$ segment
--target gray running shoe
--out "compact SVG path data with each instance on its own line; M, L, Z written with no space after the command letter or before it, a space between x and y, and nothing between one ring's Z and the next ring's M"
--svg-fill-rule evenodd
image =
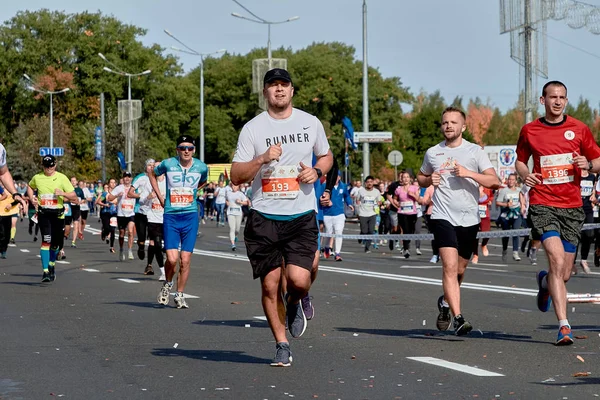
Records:
M443 331L448 330L451 323L451 315L449 307L443 305L444 296L443 295L438 298L437 306L438 305L439 314L437 318L436 325L438 330Z
M466 322L464 318L461 314L454 318L454 327L455 335L458 336L462 336L467 334L472 330L472 326L467 320Z
M502 250L502 261L506 262L507 260L507 250Z
M314 315L314 306L312 305L311 298L307 292L307 295L301 299L302 306L306 319L309 320L313 319Z
M289 303L289 294L286 294L285 298L287 323L288 329L293 338L297 338L301 336L304 332L306 328L307 322L306 317L304 313L302 305L300 301L296 304Z
M289 343L281 342L276 344L276 355L270 365L274 367L287 367L291 366L292 360L292 353L289 346Z
M183 293L179 292L177 292L174 297L174 301L178 309L187 308L185 309L189 308L189 307L184 297Z

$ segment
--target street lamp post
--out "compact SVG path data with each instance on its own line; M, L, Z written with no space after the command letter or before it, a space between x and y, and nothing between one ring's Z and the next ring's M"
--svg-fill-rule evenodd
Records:
M57 94L64 93L70 90L69 88L65 88L58 91L51 91L42 89L26 74L22 75L32 84L27 87L30 90L45 94L50 96L50 148L53 149L53 95Z
M187 49L187 50L180 49L175 47L170 48L176 51L200 57L200 130L198 152L199 158L203 163L205 160L205 141L204 118L204 63L205 57L225 52L227 50L222 49L209 53L200 53L186 45L169 31L165 29L164 32Z
M108 60L102 53L98 53L100 58L113 67L112 69L105 66L104 65L103 70L108 72L127 77L128 79L128 112L129 114L127 124L126 151L127 149L127 171L131 173L133 158L133 115L131 99L131 78L150 74L152 70L146 70L139 73L129 73L122 70L113 63Z
M268 26L268 40L267 44L268 60L268 69L270 70L272 67L271 40L271 25L282 24L294 21L299 19L299 16L294 16L282 21L269 21L262 18L255 14L243 5L237 0L231 0L233 1L247 12L254 18L247 17L242 15L238 13L231 13L232 16L255 23L264 24Z

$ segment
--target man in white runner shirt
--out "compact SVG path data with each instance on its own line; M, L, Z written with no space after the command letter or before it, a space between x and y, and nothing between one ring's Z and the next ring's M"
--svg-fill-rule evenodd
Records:
M249 214L244 233L248 257L253 269L253 278L261 278L262 305L276 343L276 355L271 366L291 366L292 356L285 330L286 320L290 334L294 337L302 336L306 327L306 319L300 301L310 289L313 262L318 250L318 231L316 219L317 206L313 183L331 168L333 159L322 123L315 117L291 106L294 89L290 75L287 70L276 68L266 72L263 82L263 93L268 105L267 111L260 114L245 125L240 134L231 169L231 179L234 185L252 181L252 199L253 207ZM288 288L282 300L281 286ZM318 159L312 168L313 154Z
M149 239L148 254L148 260L145 275L153 275L152 264L155 257L161 273L159 281L166 282L163 253L162 254L163 231L164 209L160 202L159 198L150 185L150 192L144 191L140 198L140 203L147 207L148 239ZM166 195L166 184L164 174L156 177L160 192L160 196L164 199ZM161 163L155 160L152 164L148 164L151 170Z
M231 185L231 190L227 191L226 196L226 201L228 222L230 230L229 235L232 251L236 251L237 246L238 234L239 233L243 216L242 207L249 203L245 194L239 190L239 185Z
M84 241L84 232L90 209L89 206L89 202L93 200L93 195L87 187L85 181L81 180L78 183L79 188L83 191L84 197L81 202L80 206L81 218L79 226L79 239Z
M460 286L463 280L467 265L473 252L480 221L478 205L479 195L479 185L496 188L500 182L489 159L480 146L464 140L462 134L466 128L466 117L463 111L454 107L447 107L442 114L442 130L445 140L427 150L417 179L421 187L435 186L433 201L434 205L431 219L433 235L442 260L443 272L443 295L437 300L439 313L436 325L439 330L447 330L451 322L450 311L454 317L454 331L457 336L466 335L472 330L472 325L464 319L461 313L460 298Z
M119 232L119 243L120 249L119 258L120 262L125 260L124 247L123 249L125 232L127 232L128 238L128 259L133 260L134 258L132 250L133 244L134 216L134 210L136 202L135 198L129 197L128 193L131 186L132 174L129 172L123 172L123 183L114 188L108 196L108 202L115 200L113 199L118 199L117 210L117 221Z
M146 159L145 166L145 172L137 175L132 181L132 183L127 196L138 199L135 208L134 221L136 229L138 248L137 255L140 260L144 260L145 256L145 243L147 235L147 228L148 220L147 215L150 205L142 201L141 202L141 197L147 197L149 193L153 190L148 177L152 170L155 164L154 159ZM152 268L147 267L144 272L144 274L149 275L153 274Z

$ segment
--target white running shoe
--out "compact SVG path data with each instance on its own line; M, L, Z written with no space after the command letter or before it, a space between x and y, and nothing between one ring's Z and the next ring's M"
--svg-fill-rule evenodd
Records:
M134 256L132 251L131 248L128 252L128 258L129 260L133 260L134 258Z
M158 280L164 282L166 281L166 276L165 274L161 274L161 275Z
M430 263L433 263L434 264L438 262L439 257L437 255L433 255L431 259L430 258Z
M516 261L520 261L521 259L519 255L518 251L513 251L513 259Z
M420 249L421 248L416 248L416 254L418 255L422 255L422 253Z
M174 297L174 300L176 305L178 309L185 308L189 308L189 307L182 292L177 292Z

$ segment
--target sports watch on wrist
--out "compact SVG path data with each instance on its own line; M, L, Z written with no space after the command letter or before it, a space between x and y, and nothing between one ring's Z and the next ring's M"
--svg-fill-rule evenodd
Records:
M314 168L314 169L317 173L318 178L321 178L323 175L322 171L320 171L322 170L318 168Z

